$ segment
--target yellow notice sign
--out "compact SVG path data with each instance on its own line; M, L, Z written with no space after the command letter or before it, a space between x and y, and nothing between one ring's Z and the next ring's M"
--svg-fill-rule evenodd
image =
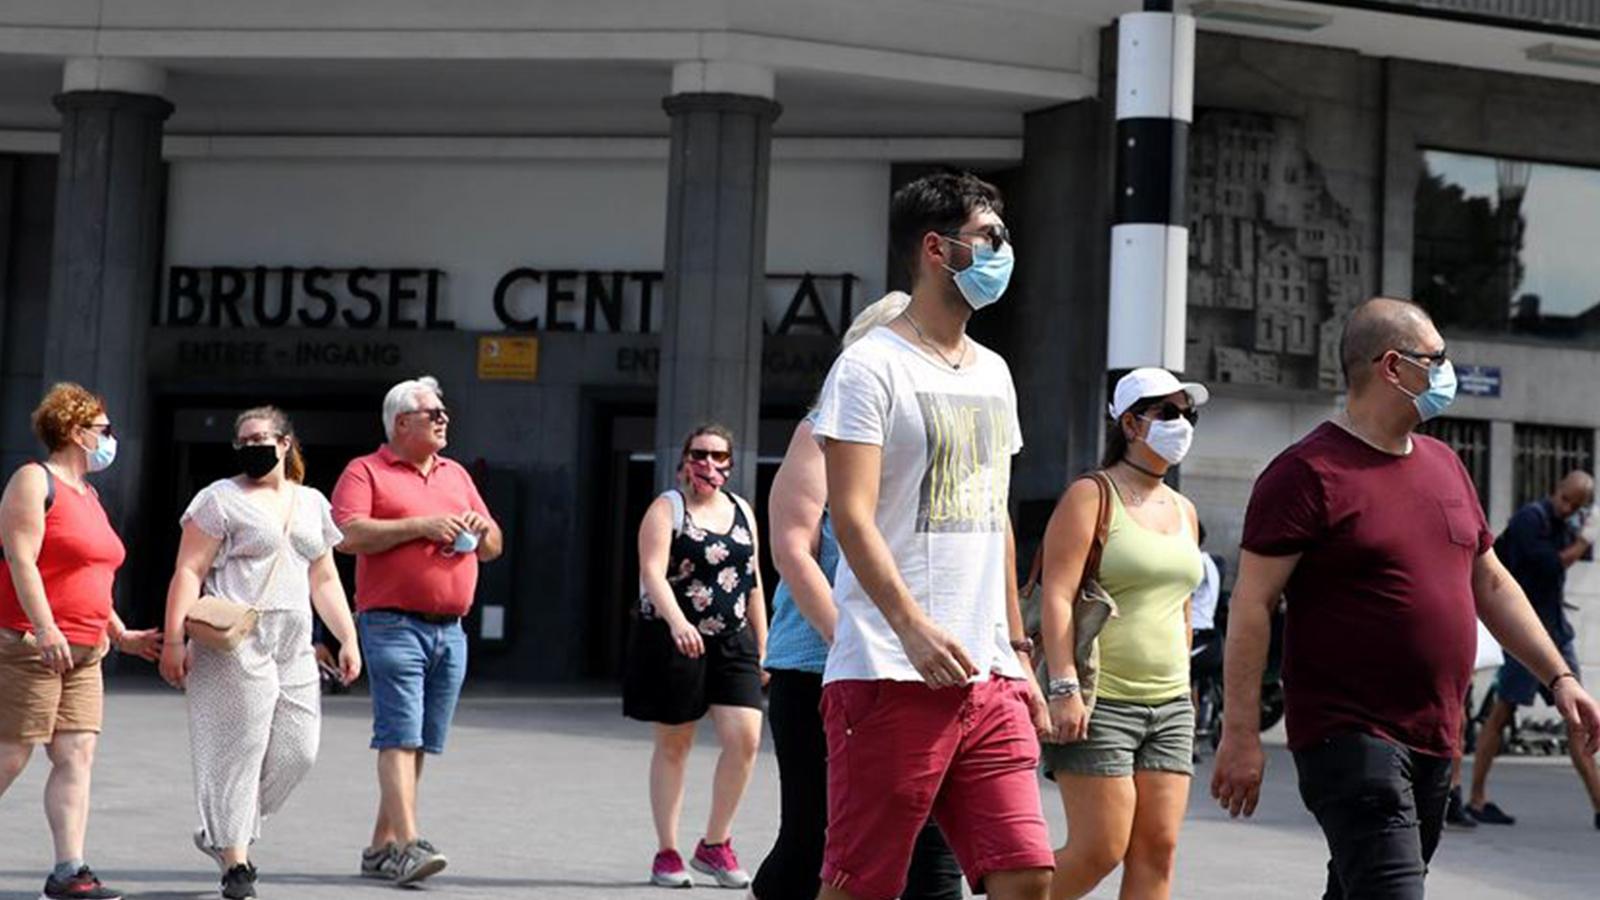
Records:
M480 380L513 380L532 381L537 379L538 371L539 345L536 337L486 337L478 338L477 375Z

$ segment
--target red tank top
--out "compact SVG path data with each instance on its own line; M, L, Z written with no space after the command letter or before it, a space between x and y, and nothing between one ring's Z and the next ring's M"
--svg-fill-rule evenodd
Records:
M112 611L112 590L115 574L125 558L124 547L111 525L92 488L81 494L55 479L47 474L55 484L54 496L45 518L45 529L37 563L54 620L71 645L98 646L102 640ZM32 632L32 625L19 601L8 561L0 561L0 627L22 632Z

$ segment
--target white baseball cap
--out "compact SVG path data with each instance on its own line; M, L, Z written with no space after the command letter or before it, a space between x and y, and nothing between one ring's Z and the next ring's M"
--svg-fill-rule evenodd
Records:
M1209 399L1209 390L1201 384L1193 382L1181 382L1167 370L1155 367L1136 368L1121 378L1115 386L1113 402L1108 407L1112 419L1119 417L1137 403L1146 398L1167 396L1181 391L1187 394L1193 407L1203 406Z

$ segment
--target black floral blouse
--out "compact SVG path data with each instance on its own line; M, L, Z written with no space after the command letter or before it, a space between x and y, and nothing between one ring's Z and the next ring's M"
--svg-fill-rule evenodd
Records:
M699 527L685 506L683 529L676 533L671 544L667 579L685 616L705 636L737 633L747 626L746 605L755 581L756 563L752 533L741 503L734 502L735 516L729 532L718 533ZM658 618L648 595L641 595L641 616L646 619Z

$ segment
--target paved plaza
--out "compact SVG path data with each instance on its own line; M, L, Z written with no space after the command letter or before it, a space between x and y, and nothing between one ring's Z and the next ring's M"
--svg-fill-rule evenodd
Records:
M451 867L422 892L439 897L660 898L662 891L643 884L654 848L645 791L649 730L622 718L618 700L596 693L498 695L480 690L464 700L447 756L430 762L422 794L424 832L451 857ZM214 869L189 843L194 821L185 711L179 694L124 680L108 697L108 720L97 769L90 839L91 861L107 881L133 896L177 900L216 895ZM1475 833L1448 833L1430 879L1430 896L1455 900L1486 898L1591 898L1600 879L1600 841L1571 768L1564 759L1508 760L1496 772L1497 798L1522 819L1515 828L1481 828ZM352 696L328 699L318 766L281 815L268 823L256 854L263 898L384 898L395 889L352 877L376 806L366 699ZM1182 898L1310 898L1319 896L1324 856L1320 835L1295 796L1289 761L1281 746L1274 747L1264 802L1255 822L1233 824L1201 797L1209 771L1202 769L1181 844L1175 895ZM51 849L38 799L48 764L40 754L0 804L0 900L30 900L37 895ZM752 870L776 833L777 765L767 745L735 828L736 846ZM714 747L707 734L693 759L682 843L691 849L703 822ZM1053 786L1041 782L1057 840L1066 832ZM743 894L702 885L695 894L739 898ZM1093 897L1116 897L1115 877Z

